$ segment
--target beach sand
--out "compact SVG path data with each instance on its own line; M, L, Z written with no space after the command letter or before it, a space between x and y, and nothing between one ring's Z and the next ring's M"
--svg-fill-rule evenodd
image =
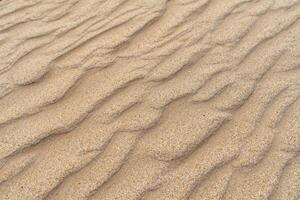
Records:
M1 0L0 5L0 200L138 200L300 200L300 0L90 0Z

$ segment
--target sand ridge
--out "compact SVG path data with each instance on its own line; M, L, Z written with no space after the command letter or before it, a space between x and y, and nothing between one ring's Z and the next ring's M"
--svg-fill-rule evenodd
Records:
M138 199L159 200L300 200L300 25L300 0L292 0L126 0L1 0L0 5L0 200L85 200L133 200Z

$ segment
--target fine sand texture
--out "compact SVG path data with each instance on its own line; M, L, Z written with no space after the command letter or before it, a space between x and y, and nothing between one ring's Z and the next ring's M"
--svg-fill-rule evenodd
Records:
M0 200L211 200L300 200L300 0L0 0Z

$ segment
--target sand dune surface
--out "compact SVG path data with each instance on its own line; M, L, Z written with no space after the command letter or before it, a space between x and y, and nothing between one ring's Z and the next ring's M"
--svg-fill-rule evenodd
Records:
M0 5L0 200L11 200L166 200L300 200L300 10L300 0L1 0Z

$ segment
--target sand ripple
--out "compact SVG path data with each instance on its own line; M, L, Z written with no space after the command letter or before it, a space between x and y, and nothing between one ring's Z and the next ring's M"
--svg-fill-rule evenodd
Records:
M0 8L0 200L81 200L85 199L122 200L146 199L151 200L299 200L300 192L300 0L294 0L171 0L1 0Z

